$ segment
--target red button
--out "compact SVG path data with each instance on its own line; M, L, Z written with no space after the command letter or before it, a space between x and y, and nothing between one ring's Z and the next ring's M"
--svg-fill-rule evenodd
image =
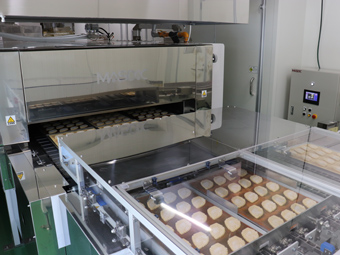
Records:
M313 114L312 117L313 119L317 119L317 114Z

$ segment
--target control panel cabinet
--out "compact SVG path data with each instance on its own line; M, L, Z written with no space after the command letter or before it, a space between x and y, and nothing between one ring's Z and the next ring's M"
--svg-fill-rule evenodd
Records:
M318 122L340 121L339 100L339 83L340 73L338 72L327 70L328 71L320 70L307 70L293 69L292 71L290 91L288 115L288 120L293 121L312 126L317 126Z

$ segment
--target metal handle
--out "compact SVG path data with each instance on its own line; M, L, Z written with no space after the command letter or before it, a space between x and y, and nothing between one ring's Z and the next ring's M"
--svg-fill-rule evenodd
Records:
M255 78L256 77L252 77L250 80L250 88L249 92L251 96L255 96L254 87L254 83L253 85Z

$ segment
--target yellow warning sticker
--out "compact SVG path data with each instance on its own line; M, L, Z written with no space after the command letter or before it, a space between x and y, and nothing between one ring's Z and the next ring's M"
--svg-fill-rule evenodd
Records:
M14 115L9 115L11 116L6 116L6 124L7 126L11 126L16 125L16 116Z
M24 172L20 172L18 173L17 174L18 178L20 181L25 180L25 177Z
M201 98L207 97L207 90L202 90L201 96L203 97Z

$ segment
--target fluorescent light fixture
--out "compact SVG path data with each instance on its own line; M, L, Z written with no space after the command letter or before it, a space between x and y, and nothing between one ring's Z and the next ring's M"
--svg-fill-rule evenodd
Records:
M211 230L211 228L192 218L178 211L164 203L161 203L161 206L166 209L176 214L181 217L186 219L194 224L199 227L205 230L206 231L210 232Z
M115 164L117 160L111 160L113 161L109 161L108 164Z

